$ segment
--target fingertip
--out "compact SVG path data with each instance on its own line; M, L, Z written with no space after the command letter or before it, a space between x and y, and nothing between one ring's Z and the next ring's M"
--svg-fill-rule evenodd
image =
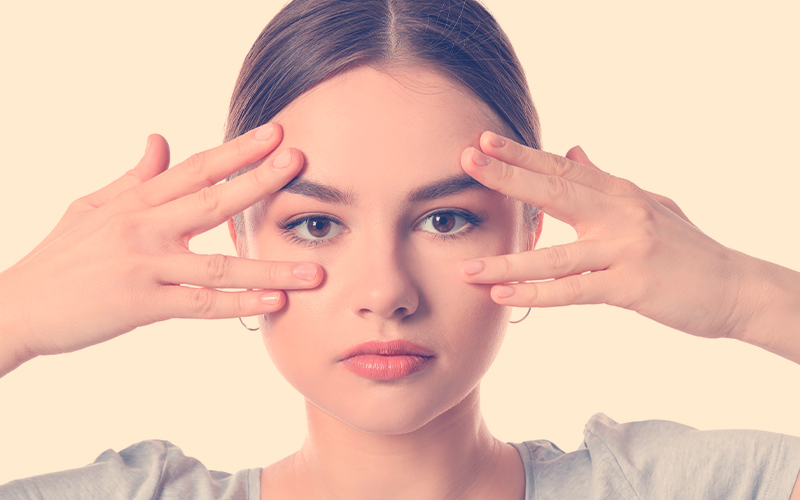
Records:
M270 307L267 312L273 312L278 310L282 308L285 303L285 295L282 291L278 290L274 290L263 293L259 296L259 300L260 304Z
M593 164L584 151L581 146L577 145L573 147L566 153L565 157L570 160L593 168L597 170L601 170Z
M504 137L494 132L486 130L488 131L483 132L479 142L482 150L485 152L492 149L498 149L503 147L506 145L506 141Z
M466 260L462 262L462 269L464 273L468 276L472 276L477 274L481 272L485 269L485 263L480 260Z

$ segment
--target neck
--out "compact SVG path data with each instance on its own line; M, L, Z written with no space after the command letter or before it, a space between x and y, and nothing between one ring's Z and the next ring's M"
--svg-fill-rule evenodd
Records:
M293 477L291 490L299 497L355 500L379 497L386 500L431 499L510 498L516 500L524 496L524 472L517 452L509 445L496 440L488 431L479 409L479 392L477 387L460 403L415 431L396 435L371 434L353 428L307 402L309 434L300 451L282 462L283 477Z

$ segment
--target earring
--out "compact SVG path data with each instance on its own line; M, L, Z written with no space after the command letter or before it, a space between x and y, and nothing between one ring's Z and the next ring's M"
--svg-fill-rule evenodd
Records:
M525 318L526 319L529 314L530 314L531 309L530 306L524 316L520 319L515 321L510 321L510 323L514 324L522 322Z
M247 330L252 331L257 331L260 329L257 327L255 328L251 328L247 326L244 322L240 316L239 319L239 320L241 323Z

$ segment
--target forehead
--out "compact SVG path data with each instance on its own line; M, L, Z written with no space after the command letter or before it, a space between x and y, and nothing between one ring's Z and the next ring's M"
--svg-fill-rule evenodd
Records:
M274 118L284 128L284 139L280 148L295 147L305 153L306 167L301 176L317 182L358 190L360 184L375 188L382 184L408 190L432 180L463 173L460 167L460 154L469 145L477 147L480 135L485 129L501 132L498 121L485 104L437 73L422 67L412 67L388 73L368 67L361 67L341 74L319 85L299 98Z

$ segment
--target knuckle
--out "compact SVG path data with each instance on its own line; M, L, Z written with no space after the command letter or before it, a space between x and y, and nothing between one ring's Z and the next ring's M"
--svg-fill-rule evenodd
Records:
M203 260L204 274L210 279L212 283L224 283L230 277L232 270L232 261L228 256L220 254L216 254L212 255L207 255Z
M570 261L568 253L564 246L554 246L547 249L549 250L546 254L547 262L551 270L552 270L558 274L562 274L566 272L570 269Z
M266 267L266 278L270 283L275 284L280 282L286 275L282 266L272 263Z
M189 307L194 316L200 318L211 318L214 312L216 304L215 295L212 290L205 288L196 288L191 290L189 297Z
M512 183L515 177L515 169L511 166L505 163L506 162L501 162L498 169L497 182L500 186Z
M192 181L208 182L206 165L207 163L205 151L191 155L183 164L181 170L182 173Z
M551 165L552 173L557 176L562 177L566 176L570 174L572 170L572 166L570 160L565 158L553 155L548 157Z
M628 195L632 196L640 194L641 190L636 184L626 179L621 178L608 174L609 178L615 187L617 192L622 195Z
M220 201L218 189L216 186L206 186L195 193L195 199L198 209L207 213L216 213L220 206Z
M656 212L650 204L644 200L636 198L627 200L623 209L623 214L626 219L627 220L640 227L651 227L655 222Z
M566 203L569 203L573 196L573 189L570 183L561 177L552 175L545 176L547 194L551 199L562 200Z
M568 302L573 303L577 302L581 300L583 296L583 288L581 285L581 281L576 277L571 277L567 279L564 279L562 285L565 296Z

